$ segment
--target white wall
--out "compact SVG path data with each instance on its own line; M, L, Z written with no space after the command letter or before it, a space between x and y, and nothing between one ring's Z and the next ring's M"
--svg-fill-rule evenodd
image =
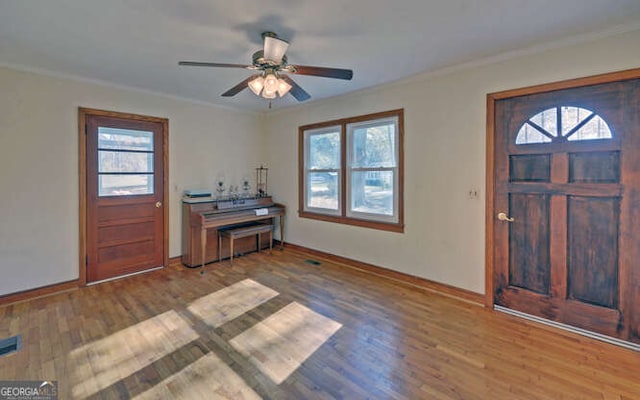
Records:
M0 68L0 295L76 279L79 273L78 256L79 229L78 210L78 144L77 115L79 106L168 118L169 122L170 246L169 252L171 257L181 255L180 216L180 197L184 188L213 188L213 182L219 171L225 171L227 179L239 183L243 174L252 174L256 166L265 159L261 156L261 117L254 114L240 113L131 90Z
M503 61L417 77L405 82L310 104L270 114L267 118L266 143L268 147L270 191L290 209L286 225L286 241L362 261L484 294L484 259L486 94L492 92L625 69L640 67L640 30L588 42L511 58ZM297 126L333 119L395 109L405 108L405 233L401 234L298 218L297 155L298 151ZM473 188L480 188L480 200L468 199L468 191Z

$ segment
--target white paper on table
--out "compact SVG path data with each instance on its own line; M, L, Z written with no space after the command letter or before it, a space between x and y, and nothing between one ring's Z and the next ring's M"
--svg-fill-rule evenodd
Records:
M261 216L268 215L269 211L267 208L261 208L259 209L255 209L256 216Z

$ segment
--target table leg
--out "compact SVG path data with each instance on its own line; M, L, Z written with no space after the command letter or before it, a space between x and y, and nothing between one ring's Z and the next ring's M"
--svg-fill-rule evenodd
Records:
M203 227L201 230L201 262L202 260L201 267L201 275L204 271L204 269L206 258L206 250L207 232L206 228Z
M284 215L282 215L279 218L280 226L280 230L281 236L280 234L281 250L285 249L284 248Z

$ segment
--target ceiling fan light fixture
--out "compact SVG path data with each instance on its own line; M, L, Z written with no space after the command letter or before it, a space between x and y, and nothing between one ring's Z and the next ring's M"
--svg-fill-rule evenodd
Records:
M264 58L278 64L282 63L282 59L286 52L288 48L289 44L285 41L275 37L269 36L264 36Z
M292 87L291 85L282 79L278 79L278 86L277 91L280 97L284 97L290 90Z
M264 87L264 82L265 80L262 76L258 76L257 78L253 80L248 83L248 86L256 96L259 96L261 91Z
M268 91L265 89L262 93L262 97L266 99L275 99L276 97L276 91L270 92L272 91Z
M273 73L269 73L265 76L264 81L264 88L265 92L271 92L275 93L277 91L278 87L278 79Z

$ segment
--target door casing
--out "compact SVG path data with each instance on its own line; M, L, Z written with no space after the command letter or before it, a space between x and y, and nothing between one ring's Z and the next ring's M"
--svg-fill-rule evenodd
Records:
M169 185L168 178L169 174L168 157L168 119L164 118L96 109L79 107L78 112L79 175L79 285L84 286L87 284L87 274L86 263L88 254L87 251L87 201L88 197L87 188L87 140L86 133L87 117L90 115L129 119L134 120L156 122L162 124L163 144L162 153L163 161L163 240L163 264L166 268L169 264L169 209L168 205L169 191Z

